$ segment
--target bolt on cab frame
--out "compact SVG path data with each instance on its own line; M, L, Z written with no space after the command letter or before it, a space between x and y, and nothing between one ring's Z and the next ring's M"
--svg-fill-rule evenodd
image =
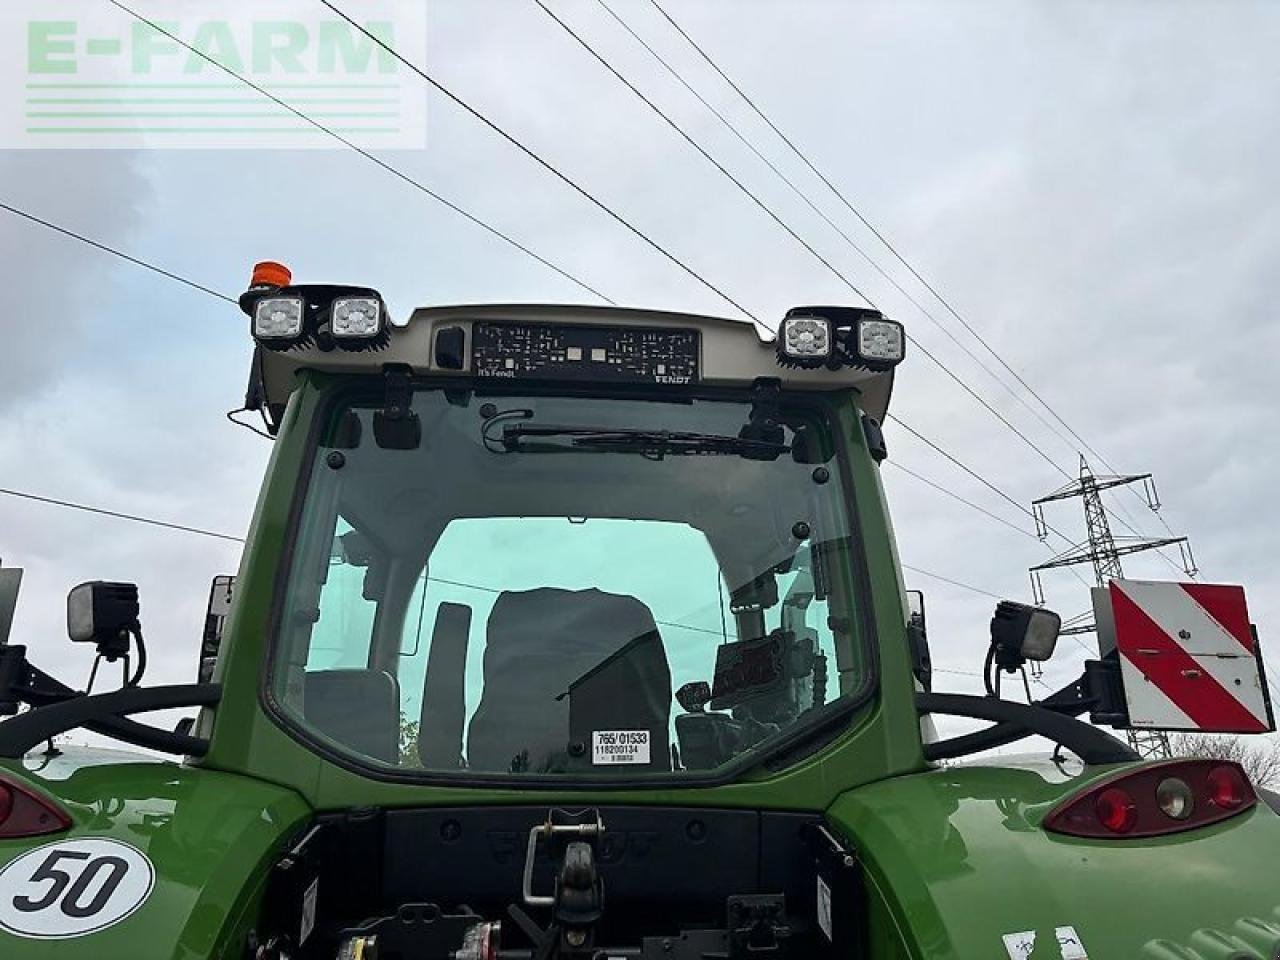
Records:
M119 691L83 695L37 669L21 647L0 646L0 701L34 706L0 724L0 953L22 960L58 956L573 960L831 957L1274 957L1280 946L1280 900L1268 881L1280 823L1235 766L1202 761L1140 765L1125 745L1075 716L1123 716L1112 667L1098 661L1080 681L1036 705L932 692L925 629L905 593L879 474L894 367L904 356L903 328L872 310L799 307L784 317L776 344L733 320L652 311L513 305L424 308L394 327L376 290L292 283L283 267L263 265L242 301L256 341L247 407L262 412L276 443L235 584L223 580L197 684L146 689L137 670ZM136 598L123 585L89 584L72 593L72 634L114 661L142 646ZM991 669L1011 672L1052 654L1059 623L1048 611L1003 603L992 625ZM77 726L186 758L182 766L116 756L40 755L45 739ZM1034 734L1053 738L1084 762L936 763ZM140 711L198 705L196 723L173 733L134 718ZM928 715L953 714L992 722L981 732L938 741Z

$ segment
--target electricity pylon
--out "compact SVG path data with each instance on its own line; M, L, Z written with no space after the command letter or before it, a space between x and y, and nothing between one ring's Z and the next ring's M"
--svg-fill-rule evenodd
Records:
M1051 502L1076 498L1082 499L1088 539L1030 570L1035 603L1042 605L1045 601L1040 575L1045 570L1092 564L1098 587L1107 587L1111 581L1124 578L1121 557L1173 545L1178 545L1184 571L1193 579L1197 572L1187 537L1150 538L1140 537L1117 537L1112 532L1106 507L1101 498L1102 491L1140 482L1149 509L1159 511L1160 504L1151 474L1095 476L1081 455L1079 478L1056 491L1033 502L1032 506L1038 534L1041 540L1047 540L1050 528L1044 517L1044 505ZM1171 756L1167 732L1158 730L1130 731L1126 734L1131 745L1143 758L1161 758ZM1063 633L1068 634L1092 633L1096 627L1085 614L1068 620Z

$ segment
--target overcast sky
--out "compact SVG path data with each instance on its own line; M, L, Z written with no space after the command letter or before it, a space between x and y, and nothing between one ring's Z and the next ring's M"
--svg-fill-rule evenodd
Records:
M1245 583L1264 643L1280 646L1279 517L1272 496L1280 460L1274 378L1280 343L1274 308L1280 229L1277 195L1280 9L1267 3L670 3L680 22L1054 408L1119 470L1155 473L1171 528L1190 535L1206 580ZM0 486L241 534L246 528L271 445L223 418L242 398L251 346L239 310L0 212L0 243L8 297L0 362ZM401 319L416 305L496 301L590 301L584 292L347 150L151 150L0 151L0 199L234 296L258 258L283 259L300 281L350 282L379 287ZM530 1L436 2L427 7L429 70L772 324L795 304L858 299L650 112ZM0 558L27 571L14 637L72 682L82 682L90 657L65 641L64 594L86 578L138 581L156 682L191 680L210 577L237 568L236 545L0 497ZM380 155L628 305L732 314L732 310L451 103L431 95L426 148ZM917 338L1070 472L1077 456L813 215L592 0L548 3ZM1028 600L1027 568L1051 550L889 469L886 474L903 561L1007 597ZM894 409L1024 504L1062 484L1062 477L916 351L899 373ZM609 2L954 334L967 336L685 45L646 1ZM936 665L977 673L993 599L920 576L908 577L927 594ZM891 425L891 457L1030 531L1030 519ZM1047 579L1050 604L1069 617L1088 607L1081 583L1062 572ZM1078 671L1083 649L1066 639L1048 679L1061 682ZM1083 535L1078 502L1056 505L1050 522L1072 536ZM1115 499L1151 535L1164 529L1131 495ZM1160 559L1125 561L1131 576L1172 576ZM975 692L977 677L948 674L939 687ZM138 0L140 10L159 15L166 5Z

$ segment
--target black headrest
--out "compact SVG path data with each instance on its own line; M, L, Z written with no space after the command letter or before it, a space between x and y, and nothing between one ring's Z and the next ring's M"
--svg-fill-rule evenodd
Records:
M384 671L364 669L341 669L306 673L304 694L304 714L308 723L330 738L365 756L389 763L398 763L400 722L398 683L394 677Z
M488 620L482 698L468 729L467 766L476 771L507 772L513 770L535 773L564 768L570 739L569 698L565 695L572 684L636 640L651 634L656 642L644 644L642 656L656 664L643 673L659 691L646 702L665 702L661 724L664 745L671 694L669 669L651 610L637 598L594 590L539 589L499 594ZM631 722L653 724L652 717L617 717L617 730ZM589 763L591 743L585 744Z

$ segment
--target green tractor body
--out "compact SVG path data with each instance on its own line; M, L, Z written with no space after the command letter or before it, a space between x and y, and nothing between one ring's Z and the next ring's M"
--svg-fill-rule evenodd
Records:
M199 684L78 694L30 665L39 652L0 646L0 698L32 704L0 728L0 957L438 960L898 958L1272 960L1280 950L1280 896L1272 879L1280 819L1232 767L1204 762L1141 763L1121 742L1073 717L1123 711L1094 678L1037 705L931 693L927 645L906 595L879 474L893 365L902 358L902 330L870 311L809 307L788 314L776 346L730 320L653 312L551 307L434 308L393 329L375 292L358 288L258 286L245 296L257 339L251 397L276 439L226 618L207 634ZM79 726L184 758L181 763L88 748L42 749L47 737ZM1066 747L1066 758L941 760L1038 733ZM930 716L948 712L992 722L989 739L939 741ZM109 660L137 624L112 621L104 599L86 632ZM200 705L195 725L171 733L130 718L151 708Z

